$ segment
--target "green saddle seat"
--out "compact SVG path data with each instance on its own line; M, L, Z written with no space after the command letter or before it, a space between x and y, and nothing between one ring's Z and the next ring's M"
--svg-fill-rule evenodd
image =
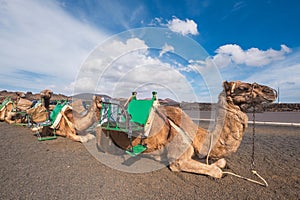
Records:
M149 100L140 100L132 99L128 106L128 112L131 117L131 120L129 121L133 122L138 123L142 125L145 125L147 121L154 101L153 99Z
M58 103L55 107L50 114L50 120L52 124L54 123L57 117L64 106L68 104L68 102L66 101L62 103Z

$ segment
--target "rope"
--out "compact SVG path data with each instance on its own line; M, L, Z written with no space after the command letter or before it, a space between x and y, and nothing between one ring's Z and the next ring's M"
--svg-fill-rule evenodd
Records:
M253 170L255 166L255 161L254 163L255 155L255 128L256 128L255 124L256 126L255 121L256 123L255 116L255 104L253 102L253 86L252 88L251 95L253 110L252 117L253 122L252 137L252 153L251 160L252 158L251 163L251 169Z
M257 184L267 187L268 187L268 184L266 180L261 176L253 169L250 171L264 182L262 183L257 181L249 178L245 177L242 176L232 172L224 171L221 173L226 174L233 175L233 176L246 180L251 182ZM212 147L211 149L211 144L209 150L207 157L206 158L206 164L208 165L209 154L210 154Z
M255 105L253 101L253 94L254 86L253 84L251 94L253 110L253 124L252 141L252 145L251 168L251 172L255 175L261 180L263 181L263 183L249 178L245 177L242 176L232 172L224 171L221 173L231 175L237 177L251 182L262 186L268 187L268 184L266 180L260 175L258 173L256 170L254 170L255 165L254 160L255 156L254 152L255 154ZM208 152L206 159L206 163L208 166L208 163L209 155L212 149L212 134L211 134L209 151Z
M209 156L212 149L213 136L214 135L209 132L207 133L211 135L210 138L210 144L208 153L206 159L206 164L209 165L208 160L209 160Z
M227 172L225 171L221 173L226 174L232 175L239 178L249 181L253 183L258 184L263 186L268 187L268 185L267 181L254 170L251 170L251 172L263 181L263 183L249 178L241 176L241 175L236 174L232 172Z

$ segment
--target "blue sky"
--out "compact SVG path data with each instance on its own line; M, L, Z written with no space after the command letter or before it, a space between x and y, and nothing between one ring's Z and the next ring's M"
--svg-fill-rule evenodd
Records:
M89 82L85 76L82 83L80 78L87 60L91 62L91 52L102 49L96 47L104 47L105 42L110 40L112 36L137 28L151 27L156 28L164 28L195 41L207 51L210 60L214 62L220 74L220 80L240 80L250 82L256 82L280 89L280 102L300 102L300 50L300 21L299 2L294 0L283 1L279 0L228 0L224 1L210 0L198 1L194 0L188 1L141 1L137 0L121 1L109 0L105 1L47 0L43 1L33 0L20 1L14 0L2 0L0 4L0 89L29 91L38 92L48 87L58 93L72 94L75 87L86 85L94 86L94 82ZM157 64L166 70L171 69L186 73L195 60L189 64L182 62L174 68L173 64L167 61L172 52L176 53L181 50L169 44L162 42L161 51L166 57L158 56L154 58L150 52L130 53L115 62L127 69L129 64L150 65ZM141 40L129 40L123 43L116 43L115 50L121 48L128 50L130 45L136 45L144 48L151 47L150 40L138 38ZM186 85L192 85L199 80L198 88L207 85L205 78L190 74L182 77L186 79ZM200 97L195 98L200 101L210 101L209 91L201 91L194 88ZM101 80L95 76L98 85L97 92L109 93L105 89L114 87L107 82L105 87L101 86ZM111 77L112 81L121 80L126 81L124 74L120 73L118 77L108 73L107 76ZM180 99L194 100L193 97L188 97L183 95ZM148 71L142 67L135 71ZM169 82L177 87L170 77ZM119 83L118 87L128 87ZM110 45L104 48L111 49ZM165 81L159 84L167 84ZM144 56L138 55L144 53Z

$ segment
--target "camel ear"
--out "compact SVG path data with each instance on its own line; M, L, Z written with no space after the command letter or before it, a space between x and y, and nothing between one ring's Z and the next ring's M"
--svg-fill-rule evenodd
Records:
M231 90L230 89L230 84L226 81L223 82L223 87L225 91Z

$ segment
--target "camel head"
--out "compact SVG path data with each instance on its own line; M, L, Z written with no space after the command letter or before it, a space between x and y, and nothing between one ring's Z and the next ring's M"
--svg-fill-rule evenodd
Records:
M53 93L51 90L46 89L40 92L40 94L41 98L48 99L50 99Z
M223 84L224 90L226 94L227 99L233 103L233 104L238 106L242 109L241 110L245 111L249 108L255 106L260 105L264 103L271 103L276 100L277 96L277 91L267 86L258 84L256 83L247 83L239 81L234 82L230 82L224 81Z
M26 96L24 92L16 92L17 97L20 98L25 98L25 96Z
M103 97L94 95L93 98L94 103L95 101L96 108L101 110L102 106L102 98Z

